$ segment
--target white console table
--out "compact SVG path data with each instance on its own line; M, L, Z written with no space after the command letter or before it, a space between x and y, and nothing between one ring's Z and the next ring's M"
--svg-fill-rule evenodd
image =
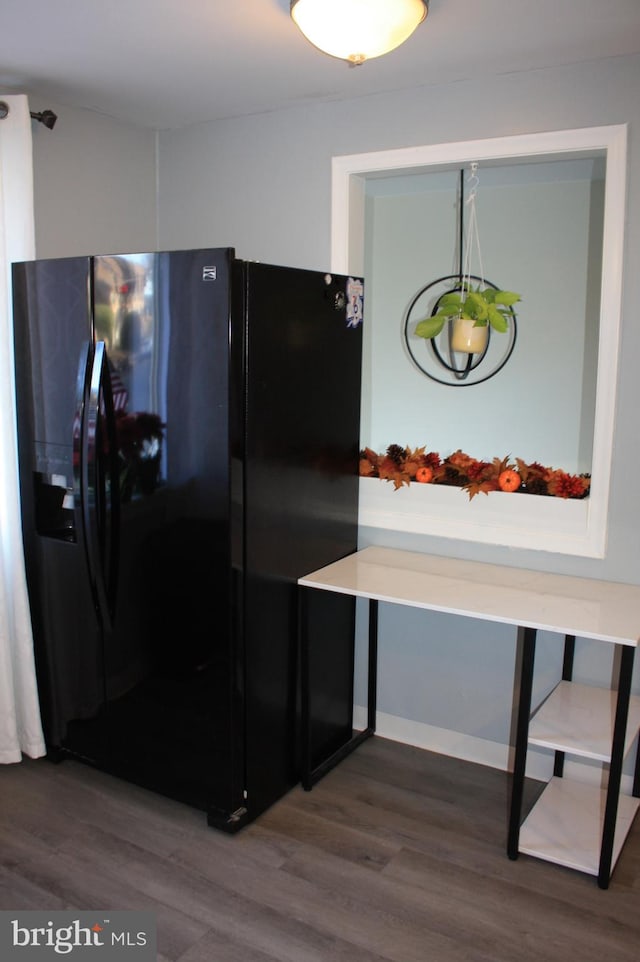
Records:
M306 790L375 730L377 667L377 618L379 601L515 625L522 632L522 651L517 714L516 739L507 847L509 858L517 859L519 851L596 875L600 888L607 888L615 864L640 802L640 750L637 754L632 796L620 794L623 763L640 729L640 698L630 695L634 657L640 638L640 587L376 547L369 547L299 579L303 728L307 725L303 746L302 782ZM308 714L309 667L305 596L307 589L330 591L369 599L369 696L367 728L316 768L311 769ZM618 646L619 668L617 691L580 685L571 682L575 636ZM562 680L531 717L531 704L536 638L538 628L565 635ZM554 749L554 776L522 825L521 818L527 750L529 743ZM598 760L609 765L607 790L563 777L564 754Z

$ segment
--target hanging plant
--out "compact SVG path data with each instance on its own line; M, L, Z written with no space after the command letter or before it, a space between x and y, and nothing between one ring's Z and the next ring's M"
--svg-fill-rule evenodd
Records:
M464 281L461 290L445 293L437 303L437 313L418 322L415 329L415 334L426 339L430 339L440 334L447 322L457 319L473 321L473 327L490 327L500 333L506 333L508 329L508 319L514 315L513 305L521 300L521 296L514 292L487 287L483 289L479 287L471 288Z
M513 306L522 299L520 294L486 283L483 269L476 206L476 197L479 180L477 174L478 165L475 161L471 166L470 180L471 188L465 204L469 209L467 234L463 240L462 213L460 224L460 266L459 283L454 289L443 294L437 301L431 316L419 321L415 329L415 335L427 339L437 338L447 323L454 322L452 350L470 353L481 353L486 349L487 337L489 327L499 333L506 333L509 329L509 320L515 317ZM480 268L479 284L472 286L472 277L477 280L477 275L471 275L471 263L474 253Z

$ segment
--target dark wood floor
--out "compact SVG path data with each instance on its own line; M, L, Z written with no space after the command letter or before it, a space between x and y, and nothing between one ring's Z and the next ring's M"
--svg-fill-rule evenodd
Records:
M203 814L70 761L56 766L44 760L0 767L0 909L147 909L157 913L159 959L186 962L407 962L592 962L636 962L640 956L640 821L634 826L607 891L599 890L593 878L523 856L513 863L505 855L508 779L506 774L373 738L308 793L296 789L253 824L233 838L208 828Z

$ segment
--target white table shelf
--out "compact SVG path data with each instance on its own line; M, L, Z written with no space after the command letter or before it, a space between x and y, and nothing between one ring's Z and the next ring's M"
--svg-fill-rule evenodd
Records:
M299 585L383 601L520 626L533 628L637 647L640 639L640 587L423 554L379 547L368 547L299 579Z
M553 777L520 828L519 852L553 862L595 876L599 873L600 851L603 832L607 793L597 786L565 778ZM611 864L611 872L616 863L640 803L640 799L622 794L619 801Z
M611 755L617 695L616 691L579 684L562 680L530 720L528 740L530 744L561 751L580 757L609 763ZM630 702L626 736L623 752L626 757L640 728L640 697L632 696Z
M640 699L630 696L634 655L640 639L640 587L377 547L369 547L301 578L301 656L303 687L303 728L305 678L308 662L304 601L306 589L324 590L369 599L369 726L338 753L313 772L303 744L303 786L308 787L375 730L377 623L379 601L514 625L521 629L521 662L513 782L506 853L514 860L523 851L597 876L599 886L605 889L638 805L638 797L620 796L622 764L640 727ZM574 637L598 640L618 647L619 667L617 691L577 685L570 681ZM534 717L530 720L536 637L538 628L565 635L565 664L563 680ZM520 826L527 751L529 743L555 750L555 776L524 823ZM565 753L610 763L607 791L561 778ZM633 793L640 796L640 765L637 756Z

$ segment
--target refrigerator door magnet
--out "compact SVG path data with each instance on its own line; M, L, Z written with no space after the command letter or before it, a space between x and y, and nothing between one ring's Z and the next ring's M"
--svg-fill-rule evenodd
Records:
M363 304L363 283L361 279L349 277L347 283L347 326L355 328L362 322Z

